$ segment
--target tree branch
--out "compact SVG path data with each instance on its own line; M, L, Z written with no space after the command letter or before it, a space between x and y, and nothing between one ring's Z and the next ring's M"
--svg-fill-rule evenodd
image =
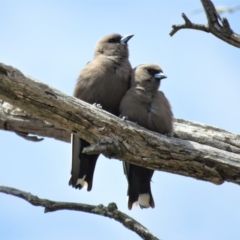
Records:
M218 6L215 8L218 13L221 14L226 12L231 13L236 12L234 11L240 10L240 5L237 5L233 7L222 6ZM199 9L195 9L191 11L191 14L194 14L203 12L205 10L202 8L197 8Z
M26 140L29 140L28 135L29 133L37 136L53 138L61 141L70 142L70 132L65 130L54 127L54 125L42 120L35 118L24 111L9 104L1 100L0 101L0 129L15 132L19 135L27 136ZM239 136L218 128L207 125L189 121L181 119L175 118L174 121L174 137L182 139L196 142L223 150L235 153L240 153L240 141Z
M64 130L54 127L54 125L40 119L38 119L28 114L24 111L4 101L0 100L0 129L15 132L17 135L22 137L27 140L34 141L40 141L44 138L39 138L37 136L48 137L67 142L70 142L70 133ZM38 135L36 136L28 136L30 134Z
M202 24L198 24L192 23L184 13L181 14L183 15L181 15L185 22L185 24L177 25L172 25L172 29L173 28L169 34L171 35L169 36L173 36L178 30L183 29L191 29L204 31L208 33L209 33L209 27Z
M93 205L83 204L79 203L63 202L58 202L46 199L43 199L31 194L17 189L4 186L0 186L0 192L15 196L25 200L31 204L35 206L41 206L45 208L44 212L46 213L61 210L71 210L85 212L102 216L108 217L115 220L120 223L122 223L125 227L134 232L138 235L143 239L154 240L158 240L158 238L153 235L150 231L134 219L129 216L118 210L116 203L111 203L106 207L101 204L97 206Z
M57 128L63 129L69 132L73 132L93 145L84 151L90 153L102 153L107 157L112 157L148 168L170 172L203 180L218 184L228 181L236 184L240 184L240 158L239 154L240 146L240 136L216 128L194 123L187 128L191 129L187 132L181 129L181 126L185 126L189 123L183 120L179 120L178 124L179 128L175 132L175 136L185 139L193 139L192 135L196 136L196 142L177 139L178 138L169 138L163 135L149 131L133 123L120 119L113 115L68 95L62 93L21 73L20 71L12 67L0 63L0 98L4 101L8 102L32 115L37 118L44 120L51 123ZM206 136L206 130L210 133ZM203 128L203 132L198 132Z
M240 48L240 35L233 32L227 19L225 18L221 18L211 0L201 0L205 13L206 16L208 20L208 24L207 25L197 24L192 23L183 12L182 15L183 19L184 17L185 24L177 25L173 25L169 36L173 36L178 30L183 29L192 29L199 30L211 33L222 40L233 46Z

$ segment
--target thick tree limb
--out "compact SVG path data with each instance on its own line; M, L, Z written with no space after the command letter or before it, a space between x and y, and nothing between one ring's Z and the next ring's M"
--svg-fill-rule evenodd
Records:
M31 194L17 189L4 186L0 186L0 192L12 195L20 198L25 200L31 204L35 206L41 206L45 208L44 212L46 213L61 210L73 210L78 211L85 212L98 215L108 217L115 220L120 223L122 223L125 227L134 232L138 235L143 239L152 240L158 240L158 238L154 236L151 232L138 222L134 219L127 215L117 209L117 205L115 203L111 203L106 207L101 204L97 206L93 205L83 204L79 203L63 202L58 202L46 199L43 199Z
M208 22L207 25L197 24L192 23L183 12L182 16L185 22L184 24L178 25L173 25L169 36L173 36L178 30L183 29L192 29L199 30L211 33L222 40L236 47L240 48L240 35L233 32L227 19L225 18L221 18L211 0L201 0Z
M61 141L70 142L70 132L54 127L54 125L42 120L35 118L24 111L9 104L1 100L0 101L0 129L10 131L16 132L19 136L21 132L26 140L33 140L31 138L29 139L28 134L37 135L35 139L39 139L37 136L53 138ZM196 142L223 150L235 153L240 153L240 139L239 135L233 134L224 130L214 127L207 125L175 118L174 121L174 137L182 139Z
M211 131L212 139L206 139L203 133L198 133L199 125L203 130L205 126L196 123L189 127L190 131L184 134L180 126L188 123L183 121L178 122L179 128L175 133L184 139L190 139L193 132L195 136L200 135L199 142L206 144L210 143L213 147L194 142L171 138L149 131L131 122L125 121L114 116L102 110L61 92L22 74L19 70L0 63L0 99L8 102L32 115L37 118L42 119L53 124L57 128L64 129L68 132L73 132L93 145L83 151L90 154L101 153L108 157L112 157L157 170L161 170L212 182L213 183L220 184L227 181L240 184L240 173L239 136L227 132L213 127L205 127L205 131Z
M70 133L64 130L54 127L54 125L40 119L38 119L28 114L24 111L4 101L0 100L0 129L15 132L20 136L27 140L34 141L40 141L44 139L36 137L38 136L45 137L49 137L63 141L70 142ZM29 136L29 132L31 134L38 135L36 136Z

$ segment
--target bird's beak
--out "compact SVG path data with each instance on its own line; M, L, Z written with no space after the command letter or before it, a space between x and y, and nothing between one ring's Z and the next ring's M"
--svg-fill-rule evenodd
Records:
M127 35L121 38L120 43L122 44L126 44L134 35L135 34L129 34L131 35Z
M156 78L160 80L163 79L167 78L167 76L165 74L161 73L157 73L153 76Z

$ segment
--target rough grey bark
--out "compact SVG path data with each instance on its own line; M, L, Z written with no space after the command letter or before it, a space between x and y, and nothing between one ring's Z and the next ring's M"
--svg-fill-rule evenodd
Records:
M43 137L48 137L67 142L70 142L70 132L56 127L52 124L40 119L38 119L28 114L24 111L10 104L0 100L0 129L15 132L21 133L23 138L23 135L26 140L32 140L34 138L28 136L29 133L35 135L35 139L39 139L38 136ZM199 123L176 118L174 120L174 137L199 143L217 148L223 150L235 153L240 153L240 140L239 135L234 134L218 128L211 126Z
M40 119L38 119L28 114L24 111L8 103L3 101L0 98L0 130L4 130L8 131L15 132L20 136L27 140L34 141L40 141L44 139L36 137L38 136L43 137L48 137L67 142L70 142L70 133L64 130L54 127L54 125ZM30 134L38 135L36 136L28 136Z
M0 63L0 98L18 107L37 118L44 120L52 124L57 128L63 129L68 132L74 132L80 137L90 142L92 145L83 151L89 154L101 153L110 158L112 157L157 170L161 170L208 181L216 184L220 184L227 181L240 184L240 157L239 155L240 137L220 129L195 123L193 123L188 127L188 131L181 129L181 125L188 124L188 122L181 120L178 121L178 128L175 129L175 135L184 139L194 140L193 135L196 137L196 142L167 137L147 130L133 123L118 118L104 111L50 87L25 75L18 70L12 67ZM209 137L203 132L210 131ZM203 129L201 134L199 129Z
M220 16L211 0L201 0L208 22L206 25L192 23L184 13L182 13L182 16L185 22L184 24L177 25L173 25L169 36L173 36L178 30L183 29L191 29L204 31L210 33L214 34L213 35L229 44L234 46L240 48L240 35L236 33L232 30L228 21L227 18L221 17Z

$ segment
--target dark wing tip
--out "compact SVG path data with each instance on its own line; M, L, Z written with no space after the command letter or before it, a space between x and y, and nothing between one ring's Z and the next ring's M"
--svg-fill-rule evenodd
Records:
M133 203L129 201L128 202L128 209L131 210L132 208Z
M88 184L87 191L91 191L92 187L92 182L88 182Z

